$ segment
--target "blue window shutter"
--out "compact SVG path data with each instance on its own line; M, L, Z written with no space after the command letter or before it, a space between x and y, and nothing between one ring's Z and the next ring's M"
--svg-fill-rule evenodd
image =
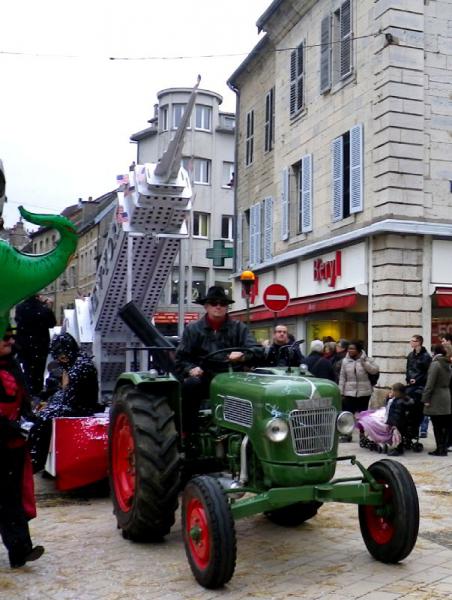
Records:
M332 55L331 36L332 27L330 14L321 20L321 37L320 60L320 93L323 94L331 89L331 59Z
M238 271L242 271L243 265L243 247L242 249L243 237L242 231L243 223L243 214L238 212L236 219L236 232L235 241L236 239L235 246L236 249L235 254L236 259L235 261L236 265L235 270Z
M255 247L254 243L255 239L255 228L256 230L255 221L255 206L251 204L250 209L250 215L249 238L249 264L254 265L256 261L255 256Z
M312 154L308 154L302 157L302 179L301 183L302 187L301 192L302 213L301 224L301 232L306 233L312 231L313 227L312 184Z
M363 124L359 124L350 129L350 213L355 213L363 210Z
M261 204L258 202L255 206L255 235L254 244L255 260L255 264L261 263Z
M263 203L264 215L264 242L263 246L264 254L263 258L264 262L272 259L273 255L272 253L273 249L273 199L270 197L265 198Z
M340 75L342 79L348 76L352 71L352 14L351 1L347 0L340 5Z
M289 237L289 172L288 168L284 168L282 172L281 183L281 240L286 241Z
M341 220L343 217L343 140L341 136L332 141L332 222Z

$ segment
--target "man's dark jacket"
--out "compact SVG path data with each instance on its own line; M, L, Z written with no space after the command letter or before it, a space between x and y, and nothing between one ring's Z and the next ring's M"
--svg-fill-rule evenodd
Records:
M265 356L265 365L270 366L282 367L289 366L298 366L305 360L297 344L292 350L289 346L274 343L268 347Z
M257 355L263 355L263 348L258 344L246 325L240 321L234 320L227 318L216 332L209 324L206 316L197 321L188 325L184 331L181 342L176 351L176 371L179 377L183 379L189 376L189 371L196 366L206 369L202 364L202 359L210 353L222 349L234 347L241 348L254 348ZM222 360L226 358L223 356L217 357ZM227 364L223 370L227 370Z
M330 360L324 358L322 354L318 352L311 352L306 358L305 362L309 370L315 377L328 379L332 381L336 381L335 377L335 373L332 365Z
M420 352L416 353L414 350L407 356L406 377L406 382L410 385L410 380L414 378L416 387L423 387L426 385L428 369L432 360L430 355L424 346L422 346Z

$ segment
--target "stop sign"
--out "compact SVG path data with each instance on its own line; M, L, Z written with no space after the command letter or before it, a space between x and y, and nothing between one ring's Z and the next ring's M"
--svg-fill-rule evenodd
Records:
M284 310L288 306L290 298L288 290L282 285L278 284L271 284L264 290L263 297L263 301L265 306L270 310L274 312L278 312Z

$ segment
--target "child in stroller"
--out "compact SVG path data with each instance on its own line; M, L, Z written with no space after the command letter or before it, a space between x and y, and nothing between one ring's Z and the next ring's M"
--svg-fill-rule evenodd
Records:
M418 405L407 393L406 386L401 383L395 383L386 399L385 406L375 410L364 411L357 415L357 426L360 431L360 446L381 452L387 451L389 456L398 456L404 453L404 448L418 452L422 451L423 446L418 440L419 428L422 417L422 405Z

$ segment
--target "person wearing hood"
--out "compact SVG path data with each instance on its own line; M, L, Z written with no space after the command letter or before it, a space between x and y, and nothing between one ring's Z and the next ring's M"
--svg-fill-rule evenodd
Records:
M99 409L98 400L98 384L97 371L91 357L81 351L75 339L67 332L54 337L51 343L50 349L52 357L58 362L62 370L61 387L49 399L45 407L38 412L35 425L31 429L30 435L31 453L34 472L38 472L44 468L50 442L52 425L52 419L56 417L77 417L93 415Z
M39 559L44 552L43 546L33 546L30 535L28 521L36 516L36 511L31 463L27 447L25 424L32 418L31 409L31 400L28 393L23 374L13 355L14 334L8 329L0 342L0 512L0 535L8 552L11 569L22 567L27 562Z
M184 417L183 427L185 433L196 431L197 427L197 420L201 400L209 398L210 383L216 372L211 370L204 360L207 355L218 350L230 348L252 348L259 356L263 356L263 348L258 344L246 325L240 321L228 318L228 306L234 302L227 296L223 287L219 286L213 286L208 289L206 296L198 299L197 303L204 306L206 313L201 319L192 323L185 328L181 341L176 351L175 360L177 374L182 383L181 395L183 404L190 407L183 410ZM240 366L244 359L244 354L240 351L233 351L220 359L225 361L222 366L219 361L217 366L226 372L229 363Z
M427 380L422 395L422 401L424 405L424 415L430 416L432 422L436 444L436 449L428 454L435 456L447 456L448 439L451 415L451 398L449 386L451 377L451 370L450 363L447 357L447 350L444 345L438 344L433 347L433 358L427 373Z

